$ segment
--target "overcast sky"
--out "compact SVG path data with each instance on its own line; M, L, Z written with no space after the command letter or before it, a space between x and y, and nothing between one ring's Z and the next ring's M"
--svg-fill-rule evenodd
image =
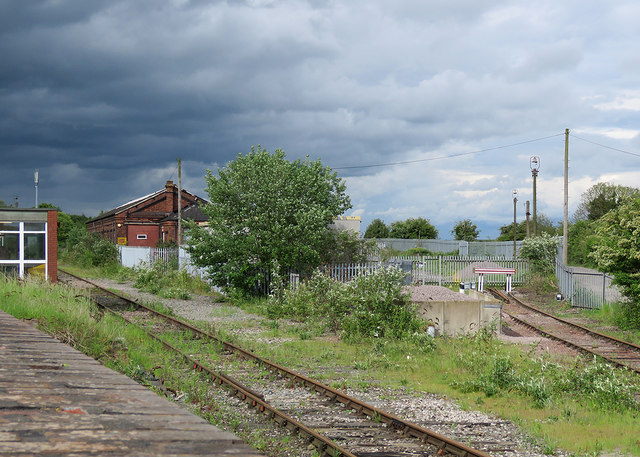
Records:
M547 1L531 2L494 0L328 1L238 1L0 0L0 199L8 203L18 196L21 208L35 205L34 169L40 169L39 200L56 204L66 212L91 216L163 187L167 179L177 180L177 157L183 158L183 188L206 198L203 176L259 144L271 151L282 147L290 160L308 155L332 167L346 180L354 208L347 214L363 216L362 231L374 217L389 222L414 217L428 218L446 240L455 222L468 217L481 228L480 238L494 238L513 218L512 188L518 189L518 219L524 218L524 201L533 199L529 157L539 155L538 210L557 222L563 218L564 129L570 128L570 214L574 211L583 190L600 181L640 187L640 3L636 1Z

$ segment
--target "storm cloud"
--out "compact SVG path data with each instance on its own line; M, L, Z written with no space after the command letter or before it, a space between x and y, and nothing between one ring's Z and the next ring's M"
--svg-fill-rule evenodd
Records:
M563 130L570 127L570 199L572 211L585 188L601 180L636 186L639 181L640 45L640 5L630 1L611 2L421 1L382 2L306 1L152 1L1 1L0 7L0 198L8 203L18 196L21 207L34 205L33 170L40 169L39 200L55 204L68 212L92 215L163 187L166 179L177 179L176 160L182 157L184 187L204 197L204 170L219 168L254 145L284 149L289 158L319 158L346 179L354 207L351 214L363 216L363 228L376 216L388 222L409 217L428 217L446 239L454 223L467 217L482 227L481 237L493 237L512 217L511 189L518 189L521 202L531 198L530 156L540 156L538 209L555 221L562 218Z

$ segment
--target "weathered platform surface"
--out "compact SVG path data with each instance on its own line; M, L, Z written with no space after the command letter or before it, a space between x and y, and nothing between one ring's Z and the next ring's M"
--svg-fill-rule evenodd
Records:
M0 310L0 456L165 456L243 456L256 457L262 454L249 447L233 434L221 430L120 374L103 366L91 358L5 313Z

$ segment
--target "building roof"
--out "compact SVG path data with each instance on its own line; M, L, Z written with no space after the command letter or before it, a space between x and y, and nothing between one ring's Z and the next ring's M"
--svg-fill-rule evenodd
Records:
M198 204L192 204L182 210L182 219L188 219L197 222L207 221L209 218L202 210ZM165 218L160 222L167 221L177 220L179 215L175 211Z
M91 222L110 217L125 211L145 201L150 200L165 193L167 188L166 184L163 188L150 194L137 198L108 211L104 212L93 218L86 222ZM181 189L183 193L186 193L192 196L195 200L200 201L206 202L206 200L193 194L189 192L184 189ZM169 185L169 183L174 184L168 180L167 185ZM184 215L183 218L187 218ZM177 220L177 213L176 218Z

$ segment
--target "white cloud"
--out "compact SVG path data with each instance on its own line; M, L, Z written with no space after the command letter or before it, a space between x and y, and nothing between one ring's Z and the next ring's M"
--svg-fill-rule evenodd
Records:
M594 105L595 108L604 111L619 110L640 111L640 94L634 91L635 92L630 92L617 96L613 101L601 103Z
M581 127L583 128L574 129L573 132L580 134L584 133L589 134L605 136L610 138L622 140L628 140L637 137L640 132L640 130L636 129L626 129L613 127L609 128L595 128Z
M581 135L594 135L603 145L634 152L640 144L640 91L637 87L639 30L637 1L625 0L584 5L576 1L527 4L511 0L407 1L392 3L375 0L366 3L305 1L191 2L176 0L151 7L146 3L113 0L107 3L52 2L31 8L6 6L0 19L0 54L4 67L0 109L0 141L3 166L0 170L0 199L33 192L29 177L35 167L46 173L45 164L54 164L58 204L68 210L106 209L107 201L116 204L161 188L174 173L176 157L183 157L183 187L200 194L204 188L204 169L222 166L253 145L284 149L291 160L308 154L333 168L421 160L412 164L338 171L346 179L356 215L363 216L363 228L372 217L383 216L389 220L423 216L440 225L443 237L455 222L466 217L496 229L512 218L511 189L519 188L521 203L531 198L530 155L542 157L537 206L555 220L562 216L563 128ZM607 177L635 186L637 158L587 143L572 141L570 154L571 204L592 184ZM434 160L439 157L487 149L484 153ZM552 135L551 139L529 143L525 141Z

